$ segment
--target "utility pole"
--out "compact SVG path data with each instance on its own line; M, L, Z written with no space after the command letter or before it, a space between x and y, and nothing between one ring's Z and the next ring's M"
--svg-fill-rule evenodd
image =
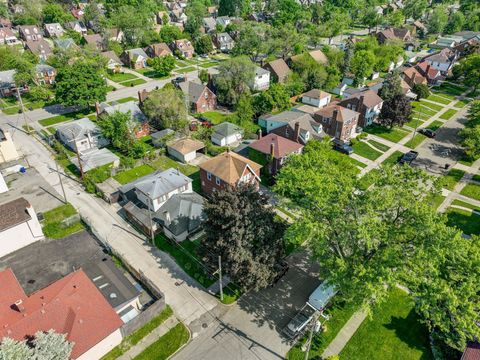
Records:
M62 179L59 171L57 162L55 161L54 161L56 166L56 170L59 178L59 180L61 187L64 199L65 205L67 202L66 194L65 192Z
M79 165L79 168L81 176L82 182L84 179L84 174L83 167L81 161L80 154L78 148L78 147L73 130L71 130L72 138L73 144L74 142L75 150L76 154Z
M16 88L16 90L17 96L19 100L21 108L22 114L24 121L25 131L27 131L27 133L30 133L30 128L28 125L26 118L24 105L21 96L18 85Z
M220 297L221 301L223 301L223 291L222 274L221 257L222 256L218 256L219 275L219 279Z
M154 235L153 222L151 212L150 204L151 204L153 209L153 200L150 199L150 193L147 194L148 198L148 208L147 210L149 215L150 229L151 243L154 244Z
M320 315L320 312L316 311L313 318L309 336L308 340L306 344L307 348L306 348L304 360L308 360L309 356L309 352L310 350L313 337L313 335L315 331L316 324Z

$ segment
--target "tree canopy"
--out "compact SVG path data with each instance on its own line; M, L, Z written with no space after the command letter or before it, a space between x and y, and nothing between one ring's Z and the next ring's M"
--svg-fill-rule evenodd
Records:
M151 92L143 105L143 111L149 119L152 126L158 129L163 129L170 128L176 130L184 130L187 125L187 110L185 104L184 94L178 89L169 87L163 87L165 88Z

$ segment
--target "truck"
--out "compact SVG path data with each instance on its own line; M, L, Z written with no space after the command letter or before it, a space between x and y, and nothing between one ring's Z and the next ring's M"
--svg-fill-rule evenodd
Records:
M317 312L320 312L320 315L325 317L322 312L336 293L336 288L325 281L317 287L312 293L306 303L283 329L283 333L291 340L295 339L303 334L308 325L312 320Z

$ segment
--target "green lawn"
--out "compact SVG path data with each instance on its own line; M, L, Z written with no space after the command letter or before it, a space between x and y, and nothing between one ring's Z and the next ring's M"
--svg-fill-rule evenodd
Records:
M137 79L138 78L134 75L130 73L113 73L115 74L110 73L108 75L107 73L107 78L114 82L118 83L123 82L129 80Z
M431 196L427 198L427 200L431 206L435 209L439 209L437 208L442 204L446 197L440 194L432 196Z
M197 68L189 66L191 67L188 67L180 69L175 70L175 72L183 74L186 73L191 72L197 70L195 69Z
M134 97L128 97L124 98L120 98L122 99L112 101L110 104L115 102L118 103L125 103L131 101L137 101L138 99Z
M179 266L189 275L205 287L208 287L216 281L210 274L208 274L203 264L199 259L197 255L198 248L200 247L200 241L185 241L180 244L168 239L162 234L158 234L155 238L155 245L161 250L171 255Z
M413 101L412 104L412 108L413 108L415 112L421 113L423 115L427 115L432 116L436 114L438 112L437 111L428 107L424 106L425 102Z
M134 80L130 80L122 83L120 84L127 87L130 86L134 86L146 83L146 81L142 79L136 79Z
M469 235L474 234L480 234L480 215L476 214L471 211L464 210L455 208L449 208L446 213L447 217L447 225L458 228L464 233Z
M356 166L363 168L367 167L367 164L364 163L353 158L349 157L349 160Z
M461 100L457 102L454 106L455 108L460 109L466 106L469 102L468 100Z
M200 64L199 66L203 68L207 68L212 67L218 65L218 62L214 61L208 61L210 62L205 62Z
M164 79L169 77L171 75L161 75L156 72L153 68L149 67L146 67L148 68L138 69L136 71L144 76L155 79Z
M194 165L183 164L176 161L164 155L162 155L148 164L155 169L165 170L169 168L177 168L185 175L190 176L198 171L198 167Z
M439 129L440 127L444 125L444 123L438 120L436 120L429 124L427 128L431 129L435 131Z
M457 110L453 109L448 109L448 110L444 112L444 113L440 115L440 119L448 120L452 117L457 113Z
M376 135L385 139L393 142L397 142L404 138L408 133L408 132L402 129L398 128L389 129L383 126L376 124L372 124L374 125L369 126L364 129L364 131L370 134Z
M173 314L172 310L167 304L165 308L158 316L155 317L142 327L137 330L130 335L124 338L120 344L112 349L111 351L101 358L101 360L115 360L136 344L156 328L160 325Z
M461 180L465 173L464 171L457 169L451 169L446 175L442 177L441 182L442 187L452 191L457 183Z
M215 125L219 124L226 121L231 121L231 118L235 115L231 114L227 114L216 111L209 111L197 115L202 117L206 118L212 122Z
M118 181L121 185L126 184L135 180L141 177L149 174L155 171L155 169L149 165L144 164L131 169L130 169L117 173L114 177L114 179Z
M397 164L400 159L400 158L405 154L400 151L396 151L381 163L383 164L381 165L392 165Z
M480 201L480 185L473 183L469 183L461 190L460 194L474 199Z
M382 155L382 153L374 149L364 142L360 141L359 141L352 145L354 152L355 153L363 157L371 160L375 160Z
M188 330L183 323L178 323L178 324L152 344L144 350L144 351L134 358L134 360L166 360L173 354L181 347L188 342L190 338L190 334Z
M415 118L410 121L404 124L407 126L413 128L417 128L421 125L422 125L424 121L417 119L415 119ZM415 117L415 116L416 115L412 116Z
M461 95L462 93L466 91L465 87L454 84L447 83L443 83L439 86L434 88L434 91L436 91L455 96Z
M439 96L434 94L433 94L429 96L425 99L427 100L442 104L447 105L451 102L451 100L444 97Z
M309 359L319 359L325 349L336 336L341 329L354 313L357 307L351 305L347 305L339 301L335 302L331 306L327 308L326 313L331 317L326 323L326 330L315 335L312 341L309 357ZM292 347L286 356L287 360L304 360L305 353L301 349L308 337L305 336L297 342L294 347Z
M452 205L455 205L470 209L475 210L480 212L480 207L476 206L466 202L456 199L452 202Z
M475 175L471 178L474 180L480 182L480 173Z
M413 301L409 295L400 289L395 288L391 290L388 299L374 310L373 314L371 319L367 318L355 333L340 354L340 359L351 360L376 360L395 359L402 360L406 359L413 360L422 360L433 359L430 348L428 331L425 325L421 324L418 317L415 312Z
M424 107L426 107L433 111L437 112L441 111L444 107L444 106L437 104L424 101L422 101L421 104Z
M44 213L44 220L42 221L43 231L46 237L55 239L62 238L82 230L84 229L84 225L80 221L76 221L70 224L63 223L65 220L77 214L77 212L72 205L67 203Z
M390 147L384 144L374 140L368 140L368 144L369 143L381 151L384 152L388 151L390 148Z
M429 114L422 113L416 110L414 110L412 116L412 118L424 121L428 120L432 115L427 115ZM408 126L408 123L407 124Z
M420 133L416 133L415 136L406 143L405 142L405 146L410 147L408 148L414 149L422 143L426 138L426 136Z
M39 122L41 125L46 127L60 123L75 119L79 119L85 117L93 112L89 109L85 109L80 111L63 114L48 118L47 119L39 120Z

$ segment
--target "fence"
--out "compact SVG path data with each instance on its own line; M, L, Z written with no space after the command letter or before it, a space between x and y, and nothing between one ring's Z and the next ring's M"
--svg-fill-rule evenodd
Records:
M121 331L123 338L131 334L149 322L162 311L165 307L165 298L160 298L137 316L121 327Z

